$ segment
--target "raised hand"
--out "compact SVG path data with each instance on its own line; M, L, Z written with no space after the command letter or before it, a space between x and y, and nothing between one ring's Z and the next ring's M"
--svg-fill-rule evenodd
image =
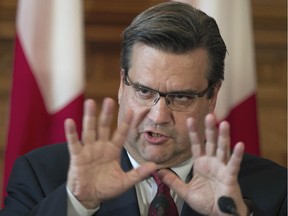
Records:
M87 100L84 105L83 130L81 140L77 136L75 122L71 119L65 120L65 132L70 155L70 164L68 174L67 186L77 199L87 208L96 208L103 201L116 196L124 192L137 183L145 178L156 169L155 163L148 163L144 164L138 168L126 173L120 168L120 157L124 142L128 133L130 124L132 120L132 112L127 114L127 118L120 124L118 128L111 137L111 125L113 118L115 103L112 99L106 98L103 102L103 106L98 121L95 116L96 108L96 103L92 100Z
M231 156L230 155L229 123L223 121L219 126L219 131L217 131L215 120L212 114L208 114L205 120L205 134L206 140L205 145L200 141L195 123L192 118L187 120L187 125L191 142L191 147L193 162L193 179L187 184L183 182L173 173L167 170L162 170L159 172L163 181L179 195L195 210L200 213L206 215L223 215L218 206L218 199L222 196L228 196L234 199L239 213L246 216L247 214L247 208L242 198L241 191L237 179L244 150L244 144L240 142L237 143Z

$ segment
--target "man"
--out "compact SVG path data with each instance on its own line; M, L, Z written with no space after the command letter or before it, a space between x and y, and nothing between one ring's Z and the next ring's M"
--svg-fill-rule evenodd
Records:
M230 156L229 123L223 122L216 128L213 112L224 75L224 63L226 48L214 19L185 3L168 2L157 5L141 13L124 32L121 56L121 80L118 93L119 112L117 130L112 134L111 127L114 112L115 102L109 98L105 98L99 118L95 117L96 105L93 100L87 100L84 105L83 130L79 141L74 121L68 118L65 122L65 130L68 145L64 144L53 145L37 150L19 158L14 167L7 189L8 194L1 215L150 215L154 208L163 215L225 215L225 211L238 215L286 215L287 200L286 183L286 170L272 162L244 154L244 143L237 143ZM229 210L229 204L219 202L224 196L235 202L235 208ZM167 185L172 191L158 197L157 185L167 191ZM170 193L173 200L167 201ZM156 204L157 199L162 201Z

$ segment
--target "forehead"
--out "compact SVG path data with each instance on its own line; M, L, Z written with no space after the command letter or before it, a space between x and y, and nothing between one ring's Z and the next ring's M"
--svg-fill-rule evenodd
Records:
M159 90L166 91L188 89L196 90L205 88L208 82L207 80L208 60L207 51L203 49L197 49L185 54L176 54L164 52L142 44L136 44L133 48L131 58L131 66L129 72L129 76L132 80L144 85L155 88Z

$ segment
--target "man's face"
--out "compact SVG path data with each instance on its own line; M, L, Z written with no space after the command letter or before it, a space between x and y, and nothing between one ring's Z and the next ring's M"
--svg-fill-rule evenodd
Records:
M206 95L197 99L197 103L193 110L186 112L172 111L167 105L163 96L154 106L145 106L140 104L135 99L135 92L132 86L127 86L123 81L123 72L118 94L119 106L118 124L122 121L128 110L133 110L133 120L125 146L130 155L140 164L146 161L152 161L160 165L158 167L169 167L177 165L191 157L191 145L188 134L186 124L187 117L193 117L197 123L200 139L204 141L203 130L204 132L204 119L207 113L212 112L215 106L218 89L216 89L213 98L207 99ZM199 92L207 88L208 84L206 77L208 66L208 59L206 51L202 49L198 49L188 54L177 54L165 53L145 45L138 44L133 46L133 51L131 59L131 67L128 74L131 82L165 93L169 92L190 91Z

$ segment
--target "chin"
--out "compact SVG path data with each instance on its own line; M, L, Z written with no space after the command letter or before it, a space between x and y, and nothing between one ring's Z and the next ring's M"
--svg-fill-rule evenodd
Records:
M169 156L168 156L166 152L166 154L162 152L152 151L154 152L146 151L145 153L145 149L143 153L141 156L145 161L153 162L159 165L164 164L168 162L169 164Z

